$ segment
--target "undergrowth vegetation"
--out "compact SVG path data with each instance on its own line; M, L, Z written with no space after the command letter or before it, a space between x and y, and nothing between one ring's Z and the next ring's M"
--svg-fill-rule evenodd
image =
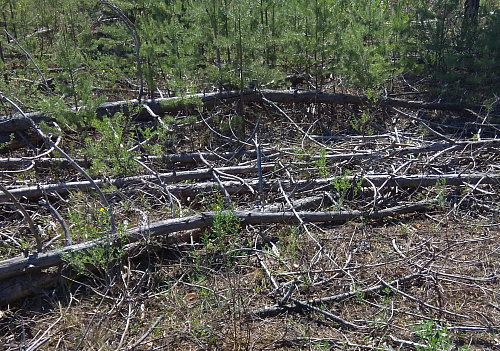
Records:
M499 184L498 93L500 89L499 1L483 0L478 8L458 0L409 1L279 0L240 1L218 0L114 0L2 0L0 47L0 98L3 114L0 123L0 346L4 350L255 350L283 349L464 350L498 349L500 326ZM12 112L34 112L14 120ZM32 117L40 121L21 128Z

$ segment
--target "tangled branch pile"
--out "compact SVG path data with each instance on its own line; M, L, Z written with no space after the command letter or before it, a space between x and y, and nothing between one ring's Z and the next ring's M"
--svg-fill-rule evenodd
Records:
M296 93L261 91L246 93L245 106L240 99L244 93L215 95L212 106L167 107L174 116L164 116L166 105L145 105L144 111L110 113L86 126L63 125L58 133L50 121L39 132L45 140L24 129L3 146L1 210L2 260L0 264L0 301L5 305L35 292L47 304L59 307L42 316L26 312L37 300L24 299L24 309L8 309L0 320L1 340L8 350L22 346L28 349L154 349L182 347L186 349L249 349L341 346L347 349L395 348L436 349L455 346L464 349L497 348L500 323L498 222L499 142L494 116L457 107L453 113L448 106L362 97L331 100L315 92ZM72 164L80 164L81 172L73 171Z

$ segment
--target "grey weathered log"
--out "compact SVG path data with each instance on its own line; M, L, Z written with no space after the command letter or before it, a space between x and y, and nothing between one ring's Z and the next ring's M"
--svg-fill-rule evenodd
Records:
M415 188L436 185L438 182L447 186L455 186L465 184L477 184L480 180L482 184L500 184L500 174L478 173L470 174L421 174L400 176L396 175L384 174L357 176L346 176L347 181L356 182L361 181L361 187L365 188L379 187L384 184L388 186L397 186L401 188ZM74 190L87 191L92 190L91 183L83 181L14 188L8 190L17 197L36 198L42 196L44 191L48 193L56 192L62 195ZM294 183L282 182L284 189L288 191L295 189L296 193L321 187L325 190L333 188L333 183L337 178L331 177L308 180L301 180ZM204 182L202 183L193 183L179 184L169 188L170 192L175 195L192 196L204 191L212 191L216 184L212 182ZM204 179L210 179L212 173L208 168L195 171L190 171L161 174L169 182L178 182L183 180ZM116 179L112 179L108 181L100 180L95 181L100 186L107 184L119 187L131 186L144 180L154 182L158 180L153 176L148 175ZM237 181L223 181L224 187L229 194L249 192L249 188ZM226 167L219 168L227 173L236 172L246 173L257 172L256 167L250 166ZM278 184L275 179L264 183L264 190L270 192L278 192ZM258 180L249 180L245 183L251 187L258 192ZM274 164L265 164L263 170L268 171L274 168ZM7 197L0 193L0 201L6 201Z
M14 188L8 190L17 197L35 198L43 195L44 191L48 193L52 192L56 192L60 194L65 194L71 191L77 190L84 191L92 190L92 184L87 181L70 182ZM210 179L212 176L212 170L208 168L204 168L199 170L172 172L159 174L159 177L166 182L171 183L189 180ZM95 180L95 183L99 186L109 185L118 187L129 186L135 183L142 183L143 181L156 182L158 177L151 175L146 175L106 180ZM241 174L256 173L258 169L254 166L235 166L231 167L221 167L217 169L229 174ZM269 163L263 165L263 169L267 172L273 170L276 165ZM0 201L7 201L7 196L0 193Z
M357 152L332 154L328 154L324 156L306 154L301 156L307 161L317 159L324 157L329 160L340 160L363 159L382 157L388 157L411 154L420 154L448 149L451 151L466 147L476 148L479 147L500 147L500 139L484 139L475 141L471 140L458 141L454 143L435 143L427 145L406 147L388 147L381 150L361 150ZM201 161L199 153L184 153L182 154L169 154L161 156L149 156L146 160L153 161L161 159L164 162L173 164L180 163L192 163ZM0 169L13 169L29 165L32 161L28 158L0 158ZM57 165L64 168L70 164L66 158L54 158L44 157L35 159L35 167L49 167ZM234 156L234 152L224 152L219 154L209 153L203 153L203 157L212 161L223 159L229 159ZM266 148L260 151L264 155L268 156L273 154L280 155L294 155L293 151L285 149L276 149ZM255 150L247 150L236 155L245 159L254 158L256 154ZM83 167L90 167L92 160L76 159L74 161ZM336 136L313 136L313 138L323 138L327 140ZM338 137L343 140L347 137Z
M242 92L236 91L213 93L204 93L188 95L184 97L174 97L144 100L140 102L136 99L126 101L106 102L96 109L97 116L110 115L120 112L127 114L138 109L145 103L155 114L171 113L181 110L194 110L198 105L189 99L199 99L205 108L212 108L220 104L238 101L242 98L244 102L262 102L264 97L272 102L289 104L294 103L319 103L332 105L341 104L363 105L372 104L379 106L390 106L413 109L444 110L462 111L466 109L477 110L477 106L452 103L443 103L407 100L380 97L375 101L363 95L357 95L319 92L320 91L304 91L272 90L264 89L260 91L246 90ZM0 132L5 133L10 133L14 131L27 129L31 126L26 123L18 113L7 116L0 117ZM42 112L34 112L27 114L37 125L42 121L50 121L51 117ZM138 116L149 117L149 113L143 109Z
M84 252L105 243L119 239L116 235L115 237L90 241L69 246L45 253L34 254L27 257L17 257L0 261L0 280L26 273L35 272L54 266L61 263L63 254L71 252ZM151 237L167 235L167 240L177 240L177 236L170 234L189 230L210 227L213 222L215 212L203 212L192 216L170 219L153 223L151 225L132 228L126 231L126 243L133 243L143 239L145 233ZM419 211L429 206L429 202L417 202L367 213L359 211L321 212L298 212L300 218L306 222L341 222L362 217L375 219L386 216ZM235 211L234 215L242 220L242 224L260 224L277 223L288 224L299 223L295 212L284 212L274 213L254 211Z
M68 160L64 158L48 157L39 157L41 158L29 157L24 158L16 157L9 157L5 158L0 158L0 169L14 169L29 166L33 159L35 163L35 167L47 168L48 167L59 167L64 168L69 166L70 164ZM167 154L160 156L156 156L140 157L139 160L144 161L162 161L168 164L186 164L199 162L201 161L199 153L179 153L177 154ZM205 159L213 161L225 160L235 156L234 152L224 152L217 154L210 152L201 153ZM256 154L255 150L243 151L236 155L236 156L246 160L255 158ZM87 168L91 166L93 160L89 160L80 158L76 158L73 160L81 166ZM278 154L278 151L267 148L261 151L265 156L274 153Z

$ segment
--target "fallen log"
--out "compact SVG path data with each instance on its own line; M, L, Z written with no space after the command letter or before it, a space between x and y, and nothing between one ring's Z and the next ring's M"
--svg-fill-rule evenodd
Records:
M479 182L482 184L500 184L500 174L475 173L471 174L425 174L407 175L399 176L387 174L356 176L345 176L340 178L345 179L352 183L358 181L361 187L371 189L374 185L378 187L384 185L388 187L392 187L396 186L406 189L413 189L421 187L435 186L437 184L444 186L459 186L465 184L474 185ZM324 178L295 181L297 182L281 181L282 185L285 191L293 191L297 194L316 189L320 189L324 191L334 189L334 183L339 177ZM179 184L168 189L172 194L185 196L194 196L202 192L209 192L213 190L217 184L213 182L203 182L205 183L187 184ZM231 181L223 182L224 187L229 194L243 193L248 191L247 185L258 191L258 180L250 180L244 185L236 181ZM271 180L265 181L263 190L267 192L279 192L278 180Z
M271 223L292 224L299 223L297 215L304 221L317 223L328 222L342 222L362 217L366 218L375 219L393 215L415 212L427 208L431 203L423 201L369 212L356 211L320 212L270 212L248 211L234 211L234 215L239 218L243 224L267 224ZM0 261L0 281L17 275L36 272L57 265L62 262L63 255L72 252L84 252L108 242L115 242L124 240L112 235L109 237L72 245L56 250L45 253L37 253L24 257L17 257ZM211 226L216 212L203 212L187 217L170 219L153 223L147 226L140 226L126 230L125 243L130 244L141 240L146 236L153 237L165 235L170 242L176 241L182 233L177 235L170 235L188 230L204 228Z
M420 154L439 151L448 149L450 152L467 146L472 148L479 147L487 147L491 148L500 146L500 139L485 139L481 140L471 140L457 141L454 143L436 143L428 145L405 147L390 146L377 150L359 150L358 152L346 153L332 153L322 156L305 154L300 156L306 161L315 160L325 157L328 160L348 160L390 157L411 154ZM66 167L70 165L69 161L64 158L54 158L50 157L34 158L29 158L10 157L6 158L0 158L0 169L5 170L27 167L34 161L36 167ZM181 154L168 154L161 156L148 156L146 160L151 161L161 160L168 164L184 164L201 162L200 153L183 153ZM218 154L208 153L201 153L206 160L214 161L232 158L236 154L233 152L225 152ZM296 156L297 154L288 149L269 149L260 150L262 154L268 156L273 154L287 156ZM236 157L246 159L256 157L255 150L249 150L236 155ZM87 168L91 166L91 161L83 159L73 159L82 167ZM323 138L327 140L336 136L313 136L313 138ZM339 136L340 141L347 138Z
M94 180L98 187L109 185L118 187L129 186L136 183L151 182L157 182L159 178L167 183L171 183L189 180L193 180L208 179L212 178L212 168L205 168L197 170L173 172L159 174L158 177L154 175L147 175L122 178L107 180ZM31 198L41 197L45 193L56 192L60 194L65 194L71 191L79 190L82 191L89 191L94 189L94 186L88 181L70 182L14 188L7 189L18 198L22 197ZM243 166L221 167L215 169L228 174L245 174L257 172L257 166ZM262 170L265 172L272 171L276 165L270 163L262 164ZM7 201L8 197L4 194L0 194L0 201Z
M284 91L280 90L269 90L265 89L260 91L259 95L262 94L270 101L278 103L319 103L332 105L339 104L367 105L388 106L415 109L440 110L463 110L467 108L474 109L474 107L453 103L439 103L379 97L375 99L371 99L364 95L358 95L331 93L326 93L319 91L305 91L297 90L293 91L289 90ZM262 101L253 95L244 95L244 101Z
M370 188L374 185L378 187L384 184L388 186L397 186L401 188L414 188L438 185L457 186L465 184L475 184L481 181L481 184L500 184L500 174L478 173L470 174L425 174L405 175L401 176L388 174L382 174L358 176L343 176L342 178L352 182L358 182L362 188ZM66 194L70 191L89 191L93 189L91 184L86 181L13 188L8 189L15 197L37 198L43 196L44 192L56 192L62 195ZM293 190L298 193L319 188L325 190L332 189L334 181L339 177L331 177L290 182L283 180L282 185L287 192ZM169 191L175 195L181 195L185 197L194 196L202 192L212 192L218 184L214 182L196 182L169 186ZM167 182L172 182L190 179L211 179L211 174L207 168L199 171L190 171L164 174L160 175ZM100 186L107 184L115 186L119 188L141 183L146 180L153 183L159 182L155 176L143 176L131 177L106 181L97 179L96 183ZM249 192L248 185L257 193L259 189L257 180L246 180L245 185L238 181L225 181L221 183L229 194ZM279 189L277 180L264 181L263 190L269 192L277 192ZM255 166L244 166L240 168L248 173L257 171ZM274 169L274 165L267 164L262 170L267 171ZM230 174L238 174L227 172L227 168L235 171L237 167L219 168ZM0 201L8 201L6 194L0 194Z
M389 106L396 107L414 109L441 110L466 111L466 109L475 110L478 106L450 103L442 103L408 100L380 97L374 100L362 95L358 95L331 93L325 93L320 91L284 90L274 90L264 89L259 91L250 90L213 93L203 93L188 95L184 97L174 97L144 100L140 102L136 99L125 101L108 102L103 104L96 109L97 116L112 115L118 112L126 114L137 111L141 106L146 105L155 114L159 115L176 112L182 110L193 110L199 107L212 108L222 103L229 103L241 100L246 103L255 102L263 102L263 96L272 102L288 104L295 103L319 103L333 105L340 104ZM0 117L0 130L4 133L9 133L30 128L30 124L18 113ZM38 124L43 121L47 122L55 119L43 112L31 112L26 115ZM149 111L142 109L138 116L139 118L150 117Z
M14 169L28 166L33 162L35 163L35 167L40 167L44 168L53 167L60 167L62 168L70 166L70 162L66 158L46 157L39 157L41 158L29 157L24 158L18 157L9 157L5 158L0 158L0 170ZM160 156L151 156L138 158L141 160L154 161L162 161L168 164L187 164L201 162L200 153L192 153L167 154ZM249 150L238 153L232 152L223 152L219 154L211 153L207 152L201 153L204 158L211 161L215 161L229 159L233 157L246 159L251 158L255 158L256 154L255 150ZM87 168L91 166L92 162L93 161L75 157L74 161L78 163L82 167ZM268 155L279 152L271 149L265 149L260 152L265 155Z

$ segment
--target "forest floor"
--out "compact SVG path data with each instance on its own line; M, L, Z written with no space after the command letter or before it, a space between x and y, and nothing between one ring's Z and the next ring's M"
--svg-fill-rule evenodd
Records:
M373 98L364 104L275 103L267 100L240 105L236 102L222 103L215 108L184 111L168 116L135 119L116 115L78 131L63 125L60 139L51 138L99 182L110 207L105 207L92 185L68 185L86 180L59 157L42 155L46 148L31 132L24 135L30 146L17 137L4 149L2 183L14 195L30 186L47 190L18 198L40 230L44 253L67 250L60 263L24 276L20 296L27 291L37 293L5 304L0 313L0 343L5 350L273 350L284 349L409 350L500 350L500 282L498 141L494 116L483 112L380 107ZM36 242L22 215L5 194L1 201L2 240L1 257L4 263L35 252ZM121 241L114 249L101 243L79 252L76 244L104 239ZM71 244L49 207L47 201L69 226ZM116 222L118 235L109 235L111 215ZM421 95L406 94L405 99L426 99ZM161 134L149 135L147 130L164 128ZM42 276L47 276L50 284L38 282ZM48 187L66 182L58 189ZM101 151L89 153L98 145Z

